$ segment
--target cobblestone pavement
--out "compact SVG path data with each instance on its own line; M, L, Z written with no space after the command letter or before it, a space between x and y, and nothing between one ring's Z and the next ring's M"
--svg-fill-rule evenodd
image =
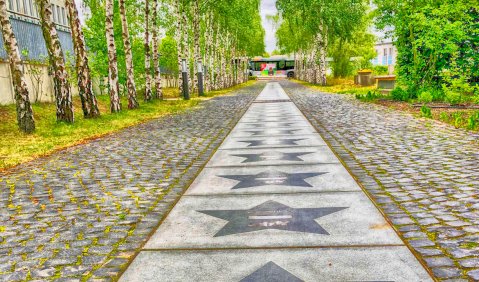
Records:
M368 281L423 282L434 281L340 162L317 132L300 112L277 82L269 82L201 172L132 262L120 278L120 282L192 281L197 282L226 281L287 282L300 281L319 282Z
M285 80L282 85L285 90L327 141L393 224L417 255L439 280L479 280L479 136L433 121L417 119L407 114L391 110L381 106L360 102L346 95L325 94Z
M106 280L115 278L145 241L164 215L216 149L264 85L258 83L237 91L237 95L218 97L202 103L199 107L181 114L169 116L127 129L111 136L65 150L48 157L20 166L0 175L0 281L35 280L78 280L88 278Z

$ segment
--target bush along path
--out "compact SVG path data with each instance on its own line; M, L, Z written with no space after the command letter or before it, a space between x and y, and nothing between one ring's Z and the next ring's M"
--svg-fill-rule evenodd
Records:
M410 115L388 109L374 104L362 103L353 98L345 95L327 94L287 81L281 83L287 93L330 145L383 211L422 261L428 266L437 279L464 279L479 280L479 169L478 136L437 122L417 119Z
M236 91L231 95L218 97L204 102L200 106L180 114L168 116L126 129L110 136L89 143L64 150L45 158L41 158L0 174L0 263L0 281L67 279L72 280L85 280L90 278L113 279L129 261L176 199L209 158L242 115L245 110L263 87L261 82Z

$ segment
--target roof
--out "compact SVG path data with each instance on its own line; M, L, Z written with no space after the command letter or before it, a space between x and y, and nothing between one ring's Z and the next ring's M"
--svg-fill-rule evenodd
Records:
M253 61L259 62L258 61L262 62L279 61L285 61L285 60L289 61L293 61L295 59L289 56L283 55L273 55L275 56L266 57L268 58L260 57L260 56L252 58L252 62Z

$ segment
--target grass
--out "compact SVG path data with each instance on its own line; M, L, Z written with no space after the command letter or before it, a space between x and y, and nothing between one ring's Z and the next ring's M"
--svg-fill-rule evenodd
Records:
M302 81L294 80L296 82L301 84L323 92L342 94L357 94L364 95L368 93L368 91L372 91L376 89L376 85L370 86L363 86L355 85L353 79L344 78L328 78L326 86L317 85Z
M193 97L188 101L177 99L172 100L144 102L139 99L140 105L139 109L128 110L126 97L121 98L124 110L116 114L109 113L109 97L105 95L97 96L102 116L95 119L83 119L79 97L74 97L75 124L68 124L56 121L55 108L54 103L37 103L33 105L33 109L36 123L36 130L34 134L27 135L19 132L16 122L15 105L0 106L0 133L2 137L0 141L0 171L5 169L64 148L83 143L87 141L161 116L183 112L196 106L202 101L218 95L224 95L234 90L253 84L254 80L231 88L206 93L206 97ZM166 98L172 98L180 96L178 90L168 88L164 90Z
M360 101L373 103L397 110L409 113L417 117L424 117L436 120L452 125L457 128L461 128L474 131L479 131L479 111L475 110L459 109L436 108L430 109L430 113L426 116L419 107L413 107L411 103L393 100L390 96L384 95L378 95L377 88L375 85L366 87L357 85L355 85L353 79L340 79L328 78L328 85L322 86L308 83L303 81L295 80L295 82L320 91L324 92L342 94L354 94L357 98L361 97Z

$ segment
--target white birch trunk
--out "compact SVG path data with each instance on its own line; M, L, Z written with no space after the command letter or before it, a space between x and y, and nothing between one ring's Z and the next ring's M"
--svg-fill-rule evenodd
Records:
M8 58L12 80L14 88L16 106L17 120L18 127L22 132L31 133L35 131L35 123L27 86L21 66L21 59L18 46L9 18L6 0L0 0L0 22L4 45Z
M128 96L128 108L131 109L137 108L139 105L136 97L137 95L136 90L136 86L134 78L134 70L132 52L127 21L125 5L125 0L119 0L121 22L122 24L122 36L125 53L126 69L127 79L126 84Z

